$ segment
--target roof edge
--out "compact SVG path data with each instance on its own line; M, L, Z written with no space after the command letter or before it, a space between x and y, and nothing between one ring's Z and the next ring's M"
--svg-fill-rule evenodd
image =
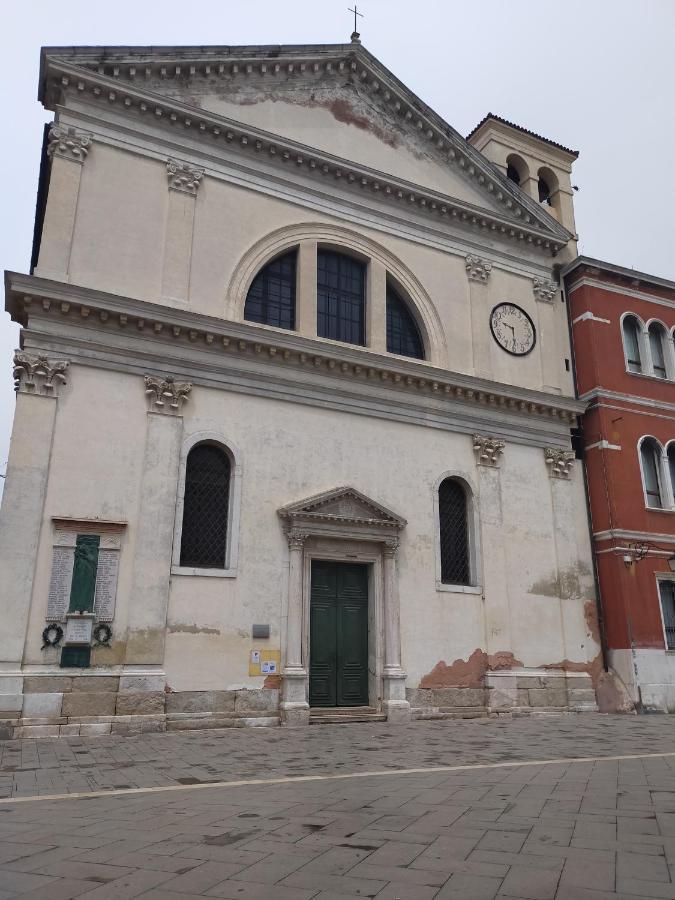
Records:
M560 272L561 278L565 278L577 270L586 267L596 268L610 274L617 275L653 285L668 290L675 292L675 281L646 273L587 256L579 256L563 267Z
M490 112L472 129L472 130L466 137L467 142L488 122L493 121L511 128L521 133L538 140L570 155L573 159L577 159L579 155L579 151L571 149L559 143Z

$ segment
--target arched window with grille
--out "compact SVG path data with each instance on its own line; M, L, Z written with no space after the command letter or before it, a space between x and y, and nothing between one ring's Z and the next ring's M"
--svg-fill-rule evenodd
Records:
M297 250L294 249L268 263L256 276L251 284L245 301L244 318L249 321L291 330L295 329L296 281Z
M662 482L661 463L662 452L660 444L652 437L642 438L639 451L646 506L659 509L664 507L664 498L666 493Z
M230 483L231 469L230 456L225 448L209 441L192 446L187 456L183 500L183 510L180 543L180 566L186 567L226 569L230 496Z
M407 305L392 286L388 284L386 296L386 330L387 352L419 359L424 359L424 346L419 329Z
M469 512L469 495L464 483L455 477L448 477L443 480L438 489L438 507L441 579L442 584L461 585L470 585L472 581Z
M649 345L651 356L653 372L654 376L665 379L667 375L665 352L666 331L663 325L658 322L652 322L648 329Z
M635 373L643 373L643 364L640 345L640 336L641 324L635 316L628 315L623 318L622 326L624 349L628 371Z
M317 256L317 335L321 337L358 345L365 345L365 265L354 258L331 250L319 249Z

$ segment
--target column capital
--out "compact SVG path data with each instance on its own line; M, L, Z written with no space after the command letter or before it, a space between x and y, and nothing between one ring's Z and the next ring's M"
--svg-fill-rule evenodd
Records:
M47 153L49 157L58 157L70 160L77 163L82 164L86 158L92 142L92 134L78 132L72 127L65 128L52 123L49 132Z
M195 196L205 171L203 167L194 166L186 162L170 158L166 162L167 168L168 184L169 190L173 190Z
M55 396L59 384L66 383L66 372L69 366L69 362L65 360L49 360L46 355L34 355L17 350L14 355L13 366L13 376L17 393L29 393L42 396Z
M295 528L291 528L286 533L288 544L290 550L302 550L305 542L309 535L308 533Z
M500 459L505 447L505 441L493 437L474 434L473 439L473 447L476 457L477 464L492 467L498 467Z
M557 448L545 448L544 451L546 465L549 467L549 474L551 478L556 478L569 480L574 465L575 455L574 451Z
M484 283L488 282L492 267L491 263L474 254L470 254L465 257L465 266L468 279L478 281Z
M177 414L181 408L182 404L187 400L192 389L192 384L187 382L176 382L172 376L159 376L145 375L144 380L146 388L145 393L150 398L151 408L157 411L164 411Z
M397 559L400 542L398 538L393 538L385 541L383 545L383 554L385 558Z
M556 282L534 276L532 279L533 292L536 299L543 302L552 303L555 296L558 290L558 286Z

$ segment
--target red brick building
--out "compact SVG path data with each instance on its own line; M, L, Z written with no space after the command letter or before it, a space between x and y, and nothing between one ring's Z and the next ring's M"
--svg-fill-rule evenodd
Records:
M621 677L638 709L675 712L675 571L675 455L675 283L582 256L566 266L562 273L570 310L576 378L580 398L588 402L582 429L595 556L603 613L603 628L608 664Z

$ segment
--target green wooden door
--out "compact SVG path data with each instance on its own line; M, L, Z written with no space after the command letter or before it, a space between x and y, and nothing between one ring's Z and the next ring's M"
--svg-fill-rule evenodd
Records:
M317 707L368 705L368 579L366 565L316 561L312 565L310 616L310 705Z

